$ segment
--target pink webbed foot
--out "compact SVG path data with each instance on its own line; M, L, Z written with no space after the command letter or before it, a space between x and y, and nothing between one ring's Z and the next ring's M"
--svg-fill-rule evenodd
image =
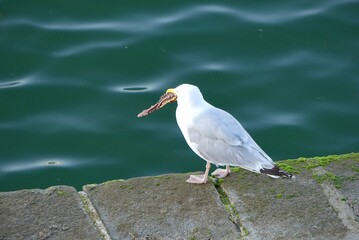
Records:
M198 184L202 184L207 183L207 177L206 179L205 175L190 175L190 176L187 180L186 182L191 183Z
M226 169L221 169L219 168L214 171L214 173L213 171L211 175L214 176L218 177L219 178L223 178L227 176L230 172L230 167L228 166L226 166Z
M207 183L208 179L208 175L211 165L208 161L206 165L206 170L204 174L202 175L190 175L189 179L185 182L197 184L202 184Z

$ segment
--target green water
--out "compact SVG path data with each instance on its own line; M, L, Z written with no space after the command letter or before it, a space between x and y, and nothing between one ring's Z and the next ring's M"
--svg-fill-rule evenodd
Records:
M229 112L237 118L257 142L274 160L359 151L358 135L359 71L359 5L358 1L272 1L268 2L238 1L205 2L183 1L170 2L165 1L12 1L0 1L0 192L27 188L43 188L53 185L67 184L80 189L82 185L116 179L177 172L204 170L205 162L197 157L187 146L176 124L175 113L176 104L172 104L145 118L137 119L136 114L157 101L167 88L186 83L196 84L210 103Z

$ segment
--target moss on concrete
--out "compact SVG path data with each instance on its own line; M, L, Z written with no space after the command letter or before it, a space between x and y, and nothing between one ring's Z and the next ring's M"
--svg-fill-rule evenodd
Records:
M231 172L236 173L240 172L242 169L238 167L231 167Z
M309 169L321 166L324 167L328 165L332 162L337 161L341 161L345 160L352 159L356 161L359 161L359 153L350 153L348 154L336 155L332 155L321 157L319 157L307 158L305 162L306 162L305 168Z
M65 192L61 190L59 190L55 193L59 196L61 196L65 195Z
M259 176L243 169L232 168L232 174L224 179L221 188L227 193L229 198L227 201L236 209L239 214L241 222L249 231L249 238L254 239L273 239L284 238L291 235L305 239L310 238L343 239L344 235L340 232L346 230L341 220L337 218L337 213L327 200L326 196L322 190L322 185L317 183L329 181L332 188L338 187L341 192L345 190L353 192L352 188L348 189L348 180L355 182L359 177L359 175L347 174L347 170L359 168L358 160L359 158L359 153L339 155L333 155L326 157L302 158L288 160L276 162L282 169L295 175L296 179L278 179L274 180L262 174ZM317 170L323 168L328 174L320 174ZM336 166L341 166L346 162L346 167L337 169ZM343 195L342 201L346 201L347 195ZM274 230L281 234L273 234ZM278 222L274 225L270 222ZM320 232L319 228L325 230ZM317 228L312 228L314 224Z
M294 175L296 174L300 174L299 168L294 166L297 164L292 162L287 161L285 162L278 162L277 164L280 168L286 172Z
M84 192L79 192L79 197L82 203L84 209L87 214L90 218L91 220L98 229L98 233L100 234L102 240L109 240L110 238L98 215L95 211L93 207L91 206L91 202L86 193Z
M336 188L341 188L342 184L342 179L339 177L330 172L326 172L324 175L320 175L314 174L312 176L313 178L318 184L322 184L324 182L332 182Z
M351 170L359 173L359 167L358 167L353 164L351 167Z
M292 159L277 161L276 163L280 168L289 173L294 174L294 175L299 174L305 169L310 169L321 166L326 166L335 161L340 161L344 160L353 159L356 161L359 161L359 153L350 153L348 154L336 155L332 155L321 157L317 157L307 158L301 157L297 159ZM238 167L231 167L231 172L236 173L246 170L244 170ZM359 168L355 166L353 166L353 170L359 172Z
M221 179L209 177L210 182L214 185L218 193L218 196L224 208L228 213L230 219L239 229L242 237L249 235L248 227L252 234L256 232L251 228L245 222L241 223L239 211L235 201L231 202L232 195L230 189L227 194L228 187L236 181L240 180L240 187L238 191L247 193L252 191L254 195L261 195L261 199L256 201L250 200L251 206L256 205L255 211L259 214L253 217L257 222L257 216L262 216L265 212L268 202L278 204L281 206L286 205L290 207L291 201L299 201L296 199L301 199L304 190L297 191L298 187L302 187L303 179L309 179L308 186L305 190L308 196L314 196L314 192L317 191L315 182L319 184L326 182L330 182L337 188L344 188L346 180L354 180L355 176L339 176L329 171L322 175L316 174L315 168L321 167L326 168L334 165L329 165L332 163L345 160L353 160L349 166L354 172L359 172L359 168L356 163L359 162L359 153L350 153L341 155L333 155L322 157L302 158L280 161L276 162L280 168L289 173L296 175L300 175L298 181L302 184L295 184L295 181L279 181L271 182L270 185L275 187L267 189L263 192L258 193L255 189L259 182L265 184L272 179L263 177L262 174L254 174L238 167L231 167L231 171L235 177L227 183L230 178ZM169 175L153 176L150 185L157 189L162 188L165 182L174 181L175 176ZM121 183L115 184L117 188L125 190L133 190L134 185L128 185L128 181L116 180L93 186L98 186L120 181ZM199 233L204 236L207 236L206 228L193 229L193 233L190 237L196 238ZM147 187L136 190L136 194L145 194ZM298 212L298 219L302 218L303 213ZM288 184L295 185L294 189L288 188ZM248 198L249 194L241 196L245 199ZM301 211L307 208L303 203ZM263 194L267 196L267 198L263 197ZM319 200L317 204L322 204ZM245 219L244 214L241 218ZM246 228L242 227L244 223ZM315 181L310 180L312 177ZM208 237L212 234L208 233ZM170 187L173 191L173 186ZM342 200L345 201L344 197Z
M186 235L188 239L275 239L296 236L297 238L344 239L349 229L358 229L358 198L357 189L359 177L359 153L342 154L323 157L301 158L276 162L282 169L296 175L296 179L280 179L274 180L262 174L256 174L237 167L231 168L233 174L223 179L210 177L210 184L196 185L184 183L188 176L184 174L175 174L124 180L117 180L84 186L85 193L80 192L80 202L75 189L64 186L56 186L43 190L36 189L5 193L0 193L0 215L9 222L0 222L0 233L21 234L26 237L12 237L16 239L28 238L29 231L34 236L40 234L38 238L49 238L58 234L68 239L80 232L87 239L111 239L106 229L117 239L123 239L127 236L156 239L158 234L165 237L176 234L175 239ZM26 213L29 218L42 219L39 225L21 229L17 228ZM207 219L203 222L203 213L206 213ZM92 227L91 219L97 228ZM71 223L70 227L63 223ZM82 237L72 237L77 240ZM16 218L12 217L16 212Z
M296 175L294 174L299 174L305 169L310 169L315 168L320 166L323 167L327 166L331 163L335 161L341 161L345 160L352 159L356 161L359 161L359 153L348 153L350 154L335 155L331 155L322 157L318 157L306 158L301 157L297 159L292 159L275 162L282 169L287 172ZM356 169L355 165L353 169ZM359 171L359 168L356 170Z
M282 193L277 193L279 194L276 194L275 198L278 199L282 199Z
M231 203L229 198L227 194L221 186L221 185L224 181L224 179L222 178L216 178L210 177L209 179L212 184L214 185L217 190L218 194L219 192L219 197L223 205L228 213L231 220L238 228L240 230L241 236L242 237L249 235L249 233L247 229L242 225L240 221L240 217L238 212L232 203Z

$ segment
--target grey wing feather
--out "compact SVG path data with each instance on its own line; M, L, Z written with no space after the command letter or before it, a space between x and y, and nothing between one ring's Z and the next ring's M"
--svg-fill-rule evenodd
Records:
M267 168L272 168L274 164L270 157L258 146L238 121L230 114L218 108L211 108L194 119L193 126L188 129L189 140L197 145L197 149L201 156L211 163L219 165L225 165L238 166L248 170L257 172L264 167Z

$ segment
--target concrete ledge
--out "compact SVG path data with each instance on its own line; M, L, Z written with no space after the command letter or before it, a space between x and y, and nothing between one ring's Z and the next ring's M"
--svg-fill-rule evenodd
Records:
M101 237L94 225L91 219L85 212L81 201L77 192L74 188L65 186L59 186L41 190L37 189L0 193L0 239L79 239L100 239Z
M272 179L266 176L234 168L230 176L223 180L213 179L211 183L203 185L193 185L185 182L189 174L171 174L153 177L147 177L112 181L100 184L85 185L79 194L74 188L64 186L52 187L45 190L34 189L0 193L0 239L289 239L359 239L359 153L351 153L342 155L291 160L279 162L282 168L296 175L296 179Z
M212 184L200 185L196 185L186 184L186 175L182 174L171 174L157 177L143 178L136 178L125 181L117 181L95 186L85 186L84 190L88 195L113 239L125 239L150 237L152 239L182 239L186 237L190 239L225 239L223 238L235 239L238 235L238 230L234 224L229 220L228 215L222 204L215 188Z

